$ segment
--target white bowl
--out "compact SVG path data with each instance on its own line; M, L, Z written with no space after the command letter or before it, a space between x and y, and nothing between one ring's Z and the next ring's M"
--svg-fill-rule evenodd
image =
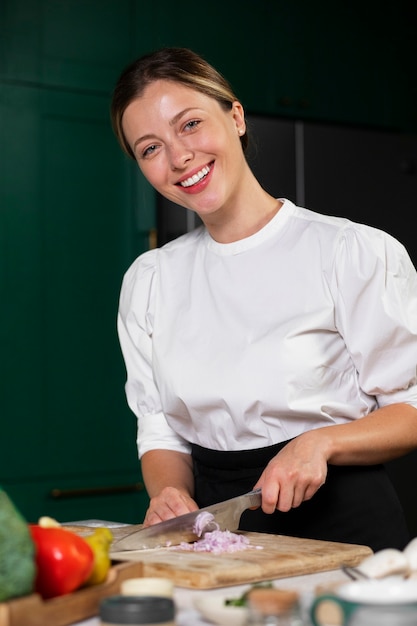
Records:
M195 607L202 615L205 619L220 626L244 626L247 622L247 608L242 606L225 605L225 601L231 596L209 595L211 596L199 596L195 598L194 603Z
M355 581L350 583L344 584L338 588L337 595L351 602L356 602L378 604L394 604L417 603L417 582L414 578L406 580L392 577L392 578Z

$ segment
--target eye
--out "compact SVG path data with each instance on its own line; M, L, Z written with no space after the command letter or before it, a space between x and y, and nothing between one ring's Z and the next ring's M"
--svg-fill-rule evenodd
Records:
M192 120L188 122L187 122L184 127L184 130L192 130L194 129L200 124L201 120Z
M157 145L155 144L153 144L144 149L141 154L142 158L146 158L153 155L156 149L157 149Z

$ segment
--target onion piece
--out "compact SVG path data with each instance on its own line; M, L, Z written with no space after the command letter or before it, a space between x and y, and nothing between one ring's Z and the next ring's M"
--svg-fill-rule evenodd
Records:
M199 514L196 518L194 524L193 530L194 534L200 537L206 532L209 530L219 530L219 526L216 521L213 514L205 511Z
M203 538L193 543L182 542L177 546L176 546L171 549L175 549L199 552L207 552L215 554L230 553L250 549L263 549L263 546L252 546L249 540L246 536L226 530L226 531L215 530L210 532L206 532Z

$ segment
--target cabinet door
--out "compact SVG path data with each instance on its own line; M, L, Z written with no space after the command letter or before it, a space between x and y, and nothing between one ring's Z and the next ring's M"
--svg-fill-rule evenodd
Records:
M258 115L248 115L247 120L249 139L247 158L253 172L263 187L274 197L285 197L295 201L296 194L297 174L298 165L296 158L297 132L297 125L294 121Z
M347 217L355 221L366 223L385 230L400 240L407 248L415 264L417 265L417 244L413 230L410 226L414 217L417 197L417 135L368 130L337 125L326 125L307 123L304 126L304 150L305 166L304 170L305 200L307 206L320 212Z
M22 511L29 517L49 512L51 488L67 491L89 488L100 498L100 490L107 485L117 495L117 487L140 482L140 468L136 448L136 420L127 406L124 393L125 372L117 338L116 319L120 284L124 272L137 252L132 245L135 228L131 214L132 187L129 170L112 134L108 114L108 99L98 96L11 86L2 88L0 104L1 140L5 149L0 170L0 188L2 212L1 289L3 306L1 310L2 354L2 440L0 482L6 489L15 485ZM49 476L51 480L43 502L36 503L16 485L43 484ZM118 507L119 500L110 501L106 492L108 518L130 521ZM147 497L133 491L137 512L133 521L140 521ZM65 499L65 513L73 519L79 517L77 506L71 507ZM97 498L89 499L89 517L97 517ZM82 515L88 514L83 504Z
M0 4L0 78L52 85L76 89L99 90L104 94L109 93L124 65L130 61L132 47L131 30L132 21L135 17L135 0L87 0L83 2L67 0L3 0ZM147 31L147 4L142 2L141 17L142 28Z

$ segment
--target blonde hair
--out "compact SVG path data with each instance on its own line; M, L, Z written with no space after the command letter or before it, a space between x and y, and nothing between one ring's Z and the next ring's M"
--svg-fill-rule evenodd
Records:
M143 56L132 63L122 72L116 84L113 94L111 105L111 119L114 132L122 149L130 158L135 159L134 155L127 141L123 131L122 122L123 115L128 105L135 99L141 97L146 87L158 80L167 80L183 84L216 100L226 111L231 109L233 102L238 101L229 82L212 66L200 56L187 48L171 48L161 49ZM246 133L239 138L245 152L249 141Z

